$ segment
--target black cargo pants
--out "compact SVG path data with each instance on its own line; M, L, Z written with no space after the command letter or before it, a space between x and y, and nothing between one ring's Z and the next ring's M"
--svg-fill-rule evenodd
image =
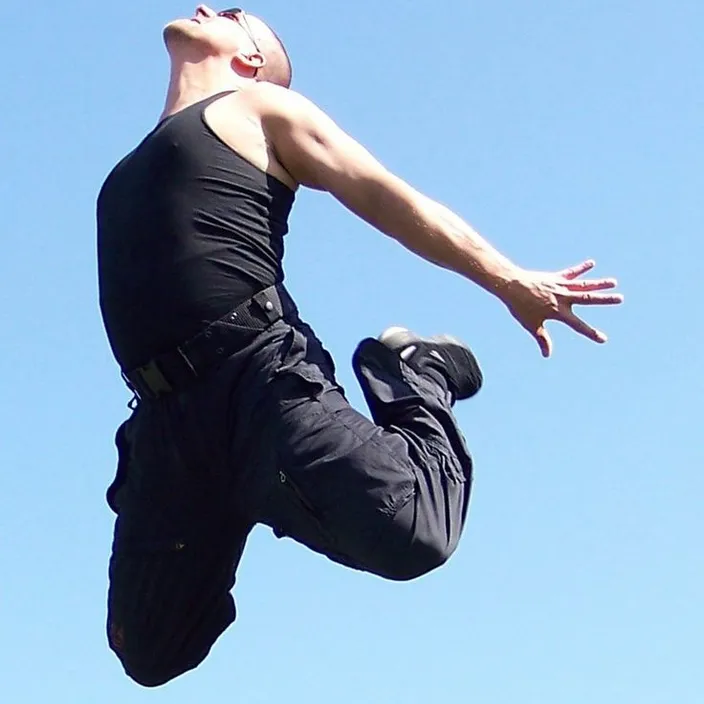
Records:
M207 378L183 392L174 392L155 401L142 402L117 433L118 476L107 496L117 516L109 573L108 638L129 676L144 686L158 686L200 664L217 638L235 620L235 605L230 593L249 531L258 523L269 525L279 537L290 537L337 562L393 580L410 580L444 564L458 543L468 509L472 471L471 459L443 391L436 383L415 373L392 351L371 338L360 343L352 362L375 423L351 408L335 379L333 362L309 327L296 318L276 322Z

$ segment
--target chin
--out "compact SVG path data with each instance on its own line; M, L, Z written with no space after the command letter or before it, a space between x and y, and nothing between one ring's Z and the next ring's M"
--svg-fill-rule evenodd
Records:
M168 23L164 28L163 33L164 40L168 42L172 38L185 37L191 36L194 28L198 28L198 24L189 19L178 19Z

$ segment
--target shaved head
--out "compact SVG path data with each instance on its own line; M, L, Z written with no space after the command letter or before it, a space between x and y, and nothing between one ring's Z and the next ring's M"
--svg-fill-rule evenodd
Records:
M247 19L257 42L266 59L266 64L259 72L258 76L259 80L273 83L289 89L292 81L292 63L283 43L276 33L262 20L247 13Z
M164 29L164 39L173 61L194 63L214 57L230 60L232 69L239 73L243 70L253 72L252 78L260 82L268 82L287 88L291 86L292 68L289 56L280 38L264 21L257 17L244 12L221 15L205 5L198 5L194 18L173 20Z

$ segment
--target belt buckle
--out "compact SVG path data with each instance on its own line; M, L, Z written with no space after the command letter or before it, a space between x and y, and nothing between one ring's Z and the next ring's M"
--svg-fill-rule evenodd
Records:
M151 396L156 399L162 394L173 392L173 388L162 372L155 360L151 360L145 365L137 368L135 372L139 377L141 382L149 391ZM142 389L137 389L138 394L142 394Z

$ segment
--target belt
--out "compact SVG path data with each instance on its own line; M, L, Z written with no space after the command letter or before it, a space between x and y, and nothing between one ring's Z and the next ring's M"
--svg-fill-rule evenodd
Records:
M215 368L255 336L285 315L297 311L294 302L282 286L272 286L259 292L218 320L212 323L194 337L174 349L156 356L140 367L121 374L127 385L140 400L155 399L172 392L181 390L194 381Z

